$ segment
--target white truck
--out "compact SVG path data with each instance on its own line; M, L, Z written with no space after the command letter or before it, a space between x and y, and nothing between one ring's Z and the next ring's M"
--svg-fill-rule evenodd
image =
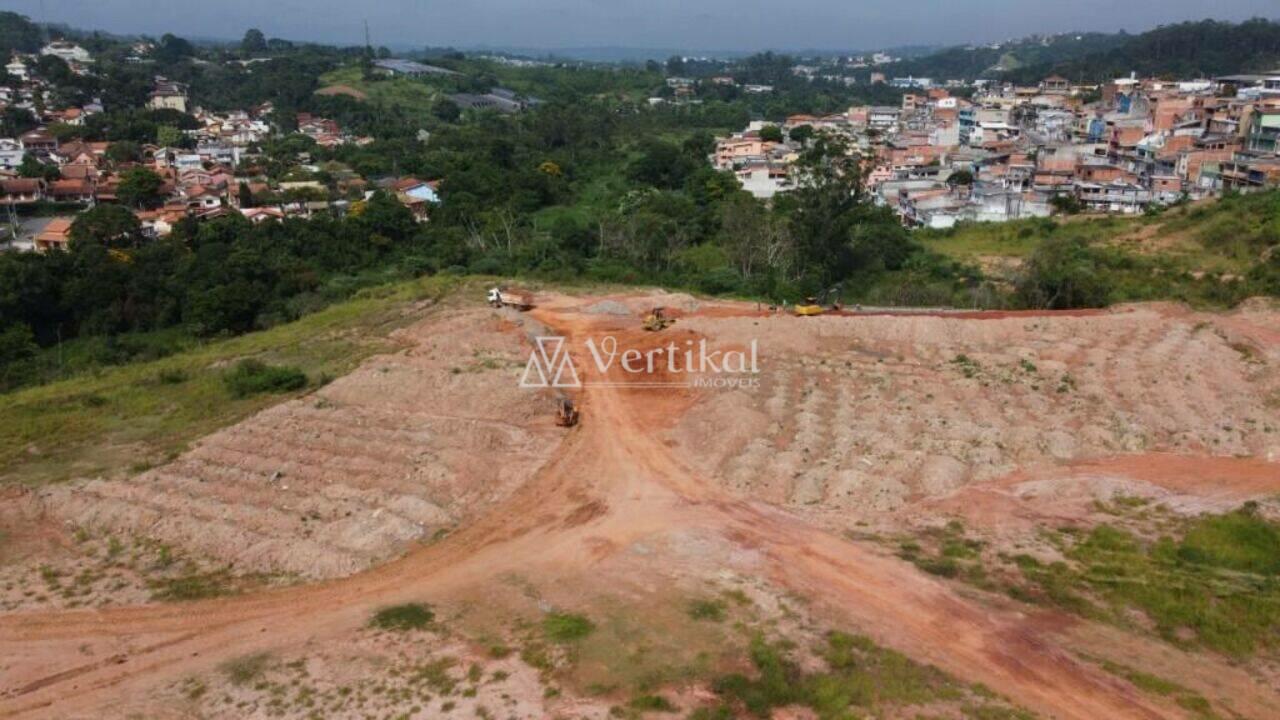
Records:
M532 293L524 290L509 288L493 287L488 294L488 303L495 308L512 307L522 311L526 311L534 307Z

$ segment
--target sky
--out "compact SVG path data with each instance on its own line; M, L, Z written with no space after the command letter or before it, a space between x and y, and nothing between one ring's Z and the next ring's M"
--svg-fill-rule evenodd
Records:
M159 35L168 32L189 37L240 38L248 27L258 27L269 36L346 45L363 44L363 22L367 19L374 44L398 48L426 46L556 48L617 47L699 50L824 49L870 50L903 45L965 44L1021 37L1032 34L1095 30L1139 32L1159 24L1190 19L1242 20L1251 17L1280 18L1280 2L1273 0L1043 0L212 0L0 0L0 9L16 11L36 19L119 33Z

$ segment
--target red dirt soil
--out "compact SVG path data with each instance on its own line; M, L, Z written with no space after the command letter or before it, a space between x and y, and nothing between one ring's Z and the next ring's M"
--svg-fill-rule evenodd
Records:
M441 541L352 576L246 596L194 603L62 612L30 612L0 616L0 716L92 718L122 699L146 697L149 691L246 653L335 639L364 623L376 607L407 600L482 597L484 585L511 571L585 591L599 579L592 572L623 549L679 529L698 529L762 557L767 578L807 599L831 621L860 629L877 641L971 682L980 682L1025 707L1053 718L1165 718L1171 709L1066 650L1064 637L1079 638L1078 621L1055 612L981 602L899 560L828 530L801 506L768 501L731 487L721 475L724 465L702 459L666 434L709 401L697 392L653 392L609 386L590 386L575 394L584 422L568 434L532 478ZM972 331L993 344L1008 343L1002 332L1021 333L1025 323L1083 323L1152 322L1151 313L1126 321L1113 314L1092 316L1005 315L976 330L959 316L909 318L912 325L894 329L895 318L760 319L745 305L722 305L709 312L686 306L674 331L721 338L726 345L741 345L746 329L716 322L805 322L795 343L773 336L788 352L830 346L840 321L874 336L918 332L953 338ZM1204 473L1231 465L1237 497L1275 490L1276 465L1259 460L1230 462L1145 454L1075 466L1070 470L1120 473L1188 493L1221 491ZM638 331L638 319L583 314L578 298L545 298L531 316L570 340L579 368L590 367L584 341L612 327L629 347L660 343L665 337ZM1201 670L1230 679L1235 709L1261 717L1280 705L1280 696L1210 658L1198 660ZM1143 654L1157 652L1154 642L1134 640L1127 664L1143 668ZM671 298L616 297L637 307L681 304ZM1078 348L1064 354L1064 362L1076 362L1090 351ZM1071 325L1063 332L1094 332L1099 325ZM1127 370L1108 366L1098 382ZM911 359L920 350L889 349ZM1034 406L1020 408L1043 418Z

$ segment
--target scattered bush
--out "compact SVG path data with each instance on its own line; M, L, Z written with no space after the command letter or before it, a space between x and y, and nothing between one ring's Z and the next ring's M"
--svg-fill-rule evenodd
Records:
M254 359L247 359L241 361L224 376L224 383L233 397L243 398L258 394L291 392L305 387L308 381L307 376L298 368L290 366L273 366Z
M382 608L376 612L370 622L371 626L378 629L392 631L401 631L420 630L429 626L434 620L434 612L427 606L420 603L408 603Z
M233 593L230 575L224 571L207 573L198 573L151 582L152 599L160 601L190 601L217 597Z
M242 686L252 683L261 677L266 671L270 663L271 657L269 653L257 653L230 660L219 667L233 685Z
M718 622L725 618L726 610L726 605L724 601L699 599L690 602L688 609L688 613L690 617L696 620L706 620Z
M645 695L634 698L627 706L632 709L644 712L675 712L676 708L671 702L664 697L659 695Z
M554 612L545 617L542 624L544 633L549 640L560 643L568 643L583 639L594 631L595 625L586 617L578 614Z

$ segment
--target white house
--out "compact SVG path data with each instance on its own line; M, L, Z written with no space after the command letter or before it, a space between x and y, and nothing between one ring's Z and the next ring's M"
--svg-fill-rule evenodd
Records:
M19 58L15 58L5 66L7 74L25 82L29 79L28 69L26 64Z
M65 41L53 41L41 49L41 54L47 56L55 56L69 63L89 63L94 62L89 52L77 44Z
M20 166L25 155L25 150L22 145L18 140L7 138L0 138L0 168L8 170L14 169Z

